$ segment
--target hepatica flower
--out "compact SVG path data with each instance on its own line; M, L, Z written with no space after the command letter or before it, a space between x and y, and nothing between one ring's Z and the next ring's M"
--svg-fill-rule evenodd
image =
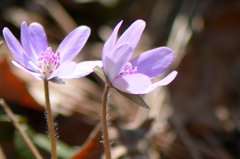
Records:
M21 45L8 28L3 28L3 35L8 46L12 54L14 60L11 62L16 66L21 69L29 73L39 80L46 80L54 82L63 84L62 78L69 78L67 79L75 78L79 78L90 74L95 66L102 66L102 61L89 61L77 63L73 62L72 60L80 51L85 44L90 34L90 29L86 26L81 26L77 28L67 35L64 39L60 44L55 53L54 53L52 49L48 44L46 34L43 27L38 23L32 23L28 26L25 21L21 25Z
M137 20L123 33L118 40L117 37L118 31L122 23L121 22L116 26L111 35L104 45L103 50L102 56L103 66L103 70L107 79L111 86L123 92L130 94L144 94L148 93L152 91L159 86L168 85L176 76L178 72L174 71L167 76L161 80L155 83L151 82L153 78L161 73L172 63L174 56L173 51L166 47L161 47L150 50L143 53L136 57L131 60L130 59L134 50L138 43L142 33L145 27L145 22L142 20Z

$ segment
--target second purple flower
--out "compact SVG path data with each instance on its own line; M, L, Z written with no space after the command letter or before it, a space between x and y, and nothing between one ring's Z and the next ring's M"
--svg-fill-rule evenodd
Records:
M165 47L161 47L150 50L143 53L130 61L131 56L139 41L146 24L143 20L137 20L124 32L118 40L117 39L118 31L122 23L122 21L115 27L111 35L104 45L102 54L103 68L105 74L110 85L119 90L126 93L133 94L145 94L150 92L159 86L167 85L176 77L177 73L175 70L163 79L155 83L152 83L152 78L163 72L172 62L174 58L174 54L169 48Z

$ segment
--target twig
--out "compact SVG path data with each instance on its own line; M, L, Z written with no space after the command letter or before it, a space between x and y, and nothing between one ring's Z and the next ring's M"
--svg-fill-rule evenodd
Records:
M111 159L110 147L108 135L107 122L107 100L110 87L107 83L105 86L105 88L103 98L102 113L102 121L103 137L103 142L105 150L105 153L106 159Z
M0 158L3 159L7 159L2 149L1 144L0 146Z
M48 82L47 80L43 80L44 82L45 99L46 103L46 107L47 119L47 123L48 127L49 135L51 146L51 151L52 159L56 159L58 158L57 156L56 143L55 134L54 123L52 114L51 109L49 95L49 89Z
M21 127L14 115L13 113L3 99L0 99L0 103L4 109L10 119L15 127L18 131L22 137L26 144L32 153L34 157L35 156L36 159L43 159L43 158L38 151L34 145L31 141L30 139Z

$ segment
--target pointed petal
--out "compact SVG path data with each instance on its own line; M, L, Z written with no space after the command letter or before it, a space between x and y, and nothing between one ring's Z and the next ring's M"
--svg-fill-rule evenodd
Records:
M133 49L132 48L128 43L124 43L113 50L105 57L105 62L104 60L103 67L105 72L107 76L110 81L110 82L119 75L121 71L126 65L132 54Z
M145 21L141 20L138 20L134 22L121 36L118 40L116 44L116 46L121 44L125 42L129 42L130 44L133 48L134 50L137 45L141 37L141 36L146 24L145 25Z
M23 48L25 51L28 57L36 64L37 64L38 55L36 53L34 49L32 43L31 45L31 41L28 27L26 23L27 22L22 22L21 27L21 41Z
M141 93L145 94L148 93L152 91L156 88L160 86L168 85L170 83L174 80L177 75L177 71L174 71L172 72L164 78L161 80L153 84Z
M137 66L137 73L141 73L146 75L152 78L163 72L172 62L174 58L174 56L173 51L166 47L161 47L151 50L148 51L141 54L132 60L130 61L133 67Z
M80 78L85 76L93 72L95 67L98 66L98 67L102 67L102 61L84 61L86 62L82 62L77 64L75 69L73 73L67 76L61 76L61 78L71 79L74 78Z
M50 80L51 78L58 77L62 78L62 76L65 77L63 76L67 76L73 73L76 67L76 63L71 61L70 62L66 62L60 65L47 79Z
M26 72L31 74L32 75L38 80L42 80L41 75L40 73L32 72L27 69L26 68L22 66L18 63L16 61L12 61L13 64L17 67Z
M32 71L35 71L36 73L36 69L32 66L32 62L31 61L27 56L25 52L22 47L18 41L11 32L8 28L4 28L3 31L3 35L10 51L11 51L13 57L19 64L28 69Z
M123 21L120 21L114 29L111 35L105 43L103 47L102 57L102 61L104 62L105 56L114 48L116 41L119 29Z
M41 52L46 50L48 46L46 34L42 25L38 23L31 23L29 27L29 32L32 45L35 50L35 51L38 57L41 53Z
M148 76L141 74L136 73L134 74L128 75L121 77L118 78L113 81L112 84L114 87L124 92L132 94L143 94L143 91L147 89L152 84L151 80Z
M61 57L60 61L61 63L70 61L78 54L85 44L90 34L90 28L86 26L80 26L74 30L64 38L64 39L59 46L56 52L60 52L60 57Z

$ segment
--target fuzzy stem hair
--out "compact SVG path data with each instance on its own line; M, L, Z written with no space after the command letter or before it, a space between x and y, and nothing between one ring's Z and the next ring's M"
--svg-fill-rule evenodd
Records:
M108 96L109 90L111 87L107 84L106 83L104 92L103 96L102 111L102 121L103 137L103 142L105 150L105 153L106 159L111 159L110 145L109 141L108 132L107 125L108 127L107 120L107 112Z
M45 107L47 116L48 133L50 140L51 147L51 151L52 159L58 159L56 145L55 130L54 126L54 122L51 109L49 95L49 87L48 82L47 80L43 80L44 82L45 99L46 103L46 109Z

